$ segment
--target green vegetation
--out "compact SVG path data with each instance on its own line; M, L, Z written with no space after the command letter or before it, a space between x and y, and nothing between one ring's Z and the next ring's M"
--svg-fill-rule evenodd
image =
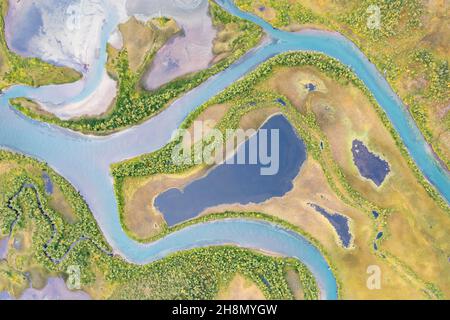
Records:
M300 113L294 108L286 97L274 93L261 91L257 85L267 78L278 68L286 67L313 66L326 75L342 84L351 84L357 87L366 95L378 114L382 122L391 134L402 155L406 160L419 182L438 205L450 215L450 209L438 193L422 175L409 155L399 136L393 128L386 115L368 90L352 71L344 66L336 60L321 54L306 52L289 52L275 57L262 64L255 70L200 107L187 118L181 127L188 128L195 119L207 108L214 105L226 103L232 105L228 112L216 127L220 129L236 128L241 117L248 112L257 108L278 106L281 112L286 116L302 138L306 145L309 155L319 162L329 185L336 195L345 203L365 213L372 219L372 209L382 214L378 220L373 220L373 226L374 238L377 231L386 227L386 222L391 210L378 207L366 199L350 185L342 170L334 159L328 141L320 128L312 112ZM243 217L254 217L261 218L284 225L282 221L278 221L273 217L260 214L227 212L220 215L209 215L188 221L178 226L163 229L162 233L150 239L138 239L123 223L124 206L123 189L124 180L128 177L145 177L161 173L166 174L181 173L193 168L189 165L177 165L173 163L171 157L173 148L179 141L175 139L158 151L119 163L112 166L112 173L115 179L115 190L118 201L122 224L129 235L139 241L152 241L179 228L201 221L206 221L220 217L233 217L237 214ZM300 231L305 236L319 248L321 247L311 236ZM375 254L384 259L384 252L380 248ZM279 98L284 101L285 105L279 104Z
M218 31L213 43L213 52L216 57L214 60L216 62L225 60L237 54L239 57L249 49L257 44L261 37L260 29L252 23L240 19L227 13L213 1L210 1L210 13L214 27ZM249 43L245 43L248 41L252 41ZM236 59L230 58L234 61Z
M254 281L269 299L292 299L284 277L283 270L288 262L286 259L269 257L247 250L227 246L192 250L175 254L167 258L145 266L132 265L117 257L111 257L105 253L109 248L83 199L69 183L44 164L20 155L0 150L0 163L13 163L14 168L4 173L0 172L0 217L1 235L6 236L14 224L12 235L26 234L32 237L32 246L23 253L11 248L7 256L20 263L3 263L0 272L9 281L23 283L22 287L6 287L17 297L26 286L25 273L37 265L46 270L46 276L53 274L65 275L68 265L78 265L82 269L82 287L96 293L98 279L102 274L110 287L112 298L177 298L198 299L214 298L221 284L230 279L236 272L240 272ZM240 36L231 42L232 54L209 69L175 81L152 93L136 92L142 71L132 72L128 66L127 51L119 52L115 62L115 68L119 77L120 91L116 109L103 119L84 119L62 124L55 117L48 121L84 131L109 132L143 120L158 111L172 99L196 86L212 75L226 68L260 40L261 33L259 28L228 15L213 3L210 10L216 25L234 23L239 26ZM40 175L42 171L47 172L54 184L58 186L76 216L75 223L68 224L60 213L50 207L51 197L44 192L44 185ZM15 83L24 81L25 75L35 69L47 72L49 67L35 59L23 59L6 51L14 65L13 72L8 73L5 79L14 79ZM318 298L318 290L310 272L300 262L296 263L303 284L309 291L308 298ZM29 84L40 85L39 81L32 77ZM50 115L36 111L40 118ZM23 108L24 113L32 114L31 109ZM49 238L48 248L43 249ZM53 236L53 225L56 231Z
M295 263L298 269L302 284L308 291L308 298L317 298L317 288L311 274L301 263L285 259L266 256L249 250L228 246L204 248L175 253L166 258L147 265L136 265L128 263L119 257L107 255L103 249L110 250L105 242L97 225L82 198L69 183L44 164L24 156L0 150L0 237L6 236L17 219L12 232L12 238L24 233L32 238L32 246L26 250L10 248L7 259L0 267L0 272L4 281L0 281L0 290L7 289L17 297L24 288L24 274L37 266L46 270L46 274L64 275L69 265L80 265L82 288L95 296L105 297L104 287L99 287L99 281L107 282L106 298L167 299L211 299L216 296L221 285L231 279L235 273L239 272L255 282L269 299L293 299L284 277L285 265ZM76 224L68 224L59 213L51 209L48 204L51 196L44 193L44 185L41 175L43 171L47 172L55 185L59 186L78 217ZM55 227L56 234L45 251L43 246L52 236L52 223ZM92 240L78 241L69 252L64 256L68 249L81 235ZM37 189L35 194L31 188L21 188L32 184ZM10 286L16 283L23 284L20 288ZM63 258L60 264L52 261ZM9 285L2 288L5 280ZM48 214L49 221L43 213ZM19 212L18 220L15 211Z
M369 91L353 72L336 60L321 54L305 52L293 52L277 56L260 65L256 70L231 86L204 105L200 107L186 119L181 128L188 128L190 123L197 117L200 112L209 106L232 101L239 109L249 104L250 98L255 103L266 100L268 94L259 92L255 94L253 88L260 82L268 77L277 66L291 67L308 65L313 66L340 83L351 83L364 92L377 110L381 120L391 133L403 155L408 161L411 168L415 173L417 178L431 196L448 213L449 208L439 194L423 176L409 155L406 148L385 114ZM356 207L363 208L370 214L372 210L385 211L372 205L348 184L342 172L334 162L322 162L323 152L329 152L326 141L317 124L312 113L305 116L293 111L293 108L285 108L284 112L297 129L307 145L308 153L312 155L314 159L319 160L330 184L334 191L347 203L358 203ZM123 215L123 194L122 189L123 179L127 177L147 176L159 173L169 174L183 172L191 167L187 165L180 166L172 163L172 150L178 141L174 140L158 151L117 164L112 167L112 173L115 179L116 195L118 199L120 214ZM230 113L231 117L222 121L222 128L234 128L237 123L237 115ZM315 134L311 135L304 125L305 124L314 130ZM341 190L336 186L336 180L332 176L336 177L342 185ZM346 192L351 199L346 199L341 192ZM324 141L324 151L320 147L320 141ZM253 97L261 97L255 100ZM276 100L274 95L272 101Z
M421 26L420 18L423 13L423 8L421 2L416 0L398 1L391 1L387 0L375 1L363 0L365 1L359 1L358 5L354 5L347 12L339 14L337 18L338 21L348 26L351 26L355 33L359 34L366 41L377 41L391 37L403 36L415 31ZM377 5L380 10L381 25L381 29L367 27L367 19L369 14L366 9L371 5Z
M140 76L141 77L148 67L155 54L168 40L176 35L181 33L181 29L173 19L156 18L146 22L138 21L134 16L126 22L118 26L123 39L123 51L127 51L130 72ZM118 51L110 46L108 53L110 67L113 71L114 78L117 78L114 70L114 61L117 53L111 50Z
M257 2L250 0L238 0L234 3L245 11L256 12L263 16L265 16L263 12L270 8L274 9L275 14L269 21L273 26L279 28L288 26L292 22L303 24L325 23L325 20L319 16L314 14L311 10L307 8L299 2L295 3L291 1L283 0L281 1L277 0L257 1Z
M430 141L435 152L439 155L442 160L446 162L447 167L450 167L450 160L445 158L443 149L436 136L436 132L439 132L433 123L434 121L427 106L434 103L447 105L450 97L449 92L450 82L449 65L448 61L435 57L429 50L416 50L409 55L410 63L407 67L406 72L409 78L418 78L422 77L427 84L425 88L418 85L416 90L405 97L405 102L409 107L411 113L427 141ZM444 128L438 130L450 131L450 113L446 112L441 125Z
M14 168L8 171L2 182L1 189L1 215L0 234L7 235L13 222L17 218L17 228L22 229L28 220L32 221L36 228L40 229L41 233L33 243L35 249L42 248L52 234L49 221L42 212L39 203L58 231L64 233L64 237L56 237L48 247L48 253L55 259L61 258L67 251L70 245L81 237L88 237L97 247L108 248L101 235L88 207L81 197L66 180L42 163L33 160L24 156L0 150L0 161L15 164ZM73 224L68 224L62 216L49 206L50 197L44 193L44 182L40 175L45 171L50 178L61 190L66 200L77 215L78 221ZM44 255L38 255L40 262L45 264L48 268L54 267ZM21 188L25 185L33 185L36 189L38 198L31 188ZM11 206L14 210L8 207L8 203L12 199ZM16 218L16 211L21 214Z
M111 298L132 299L144 299L148 298L167 299L215 299L222 283L228 283L237 272L241 273L257 284L267 298L272 299L292 299L292 295L289 290L285 281L283 270L286 260L278 258L272 258L234 247L218 247L192 250L188 253L178 253L166 259L150 264L137 275L126 277L121 276L122 287L113 294ZM126 275L130 273L126 267L119 271L120 275ZM270 286L265 285L265 280Z
M4 17L6 16L8 9L8 0L0 0L0 10L1 14L0 21L0 90L15 84L21 84L33 86L38 86L50 84L59 84L73 82L81 78L81 75L76 71L66 67L58 67L44 62L36 58L24 58L10 51L5 40L4 27Z
M408 106L413 117L434 151L445 164L450 167L450 148L447 137L450 130L450 116L447 107L450 100L450 79L448 69L448 28L442 27L446 22L445 5L417 0L396 1L386 0L371 0L338 2L327 0L318 3L314 1L264 0L253 1L249 0L237 0L236 4L242 9L259 15L276 27L291 30L297 30L303 26L338 31L356 43L366 55L385 75L390 84ZM372 13L368 9L370 5L376 5L380 10L380 28L369 28L367 23Z
M268 298L277 299L293 298L284 278L285 266L293 267L299 274L306 299L318 298L318 288L310 272L297 260L268 257L254 252L229 246L200 249L177 253L167 258L145 266L132 265L117 257L111 257L98 248L108 248L83 199L67 182L45 165L25 157L1 151L0 161L19 163L20 167L0 176L0 225L3 235L7 234L16 217L15 211L21 213L14 230L33 234L33 246L29 253L30 257L18 266L0 266L0 274L17 277L35 263L45 267L49 272L64 273L68 265L82 265L83 287L95 290L98 277L103 278L111 286L109 298L176 298L195 299L214 298L222 284L227 283L235 273L241 273L256 283ZM214 104L228 103L233 106L218 125L219 129L236 128L243 115L258 108L277 106L293 125L306 144L308 152L321 166L331 188L343 202L371 216L374 209L383 215L373 225L374 233L379 226L384 228L390 211L376 206L366 199L350 185L340 167L333 159L329 145L312 112L299 113L286 98L275 93L262 91L258 85L280 67L312 66L343 85L349 83L360 89L369 99L420 183L445 212L450 213L449 207L436 191L421 174L386 115L368 90L355 74L336 60L320 54L305 52L290 52L271 59L192 113L181 126L187 129L200 113ZM238 23L247 33L233 42L233 54L210 68L174 81L151 93L142 92L138 87L143 68L136 72L130 69L126 50L117 53L114 63L120 86L116 107L104 118L63 121L35 111L16 101L17 106L24 114L83 132L108 133L142 121L159 111L177 96L188 91L227 66L259 41L261 31L252 25L230 16L212 2L211 11L215 24ZM396 2L382 1L382 9L390 12L382 21L387 27L380 33L365 29L365 13L359 9L349 14L340 14L336 20L315 14L313 10L296 3L270 0L264 1L277 11L273 24L279 27L286 27L294 22L300 24L322 24L350 35L361 46L392 37L401 37L420 28L420 8L415 1L406 1L403 11ZM417 50L410 54L412 66L409 75L426 74L428 84L404 99L428 141L433 141L434 131L430 129L430 120L427 105L434 102L445 103L448 99L448 62L427 50ZM168 174L184 172L193 167L189 165L180 166L172 163L172 149L179 140L175 139L158 151L113 165L112 172L121 221L124 213L123 184L127 177L143 177L163 173ZM260 213L225 212L201 217L170 228L166 227L161 234L144 241L151 241L190 225L215 219L243 217L266 220L295 231L306 237L320 249L331 265L330 260L323 247L307 233L280 219ZM49 172L52 180L59 186L78 218L76 224L68 225L58 212L50 208L48 196L44 192L42 179L32 171L37 169ZM372 56L380 70L386 70L389 82L398 79L404 67L388 56ZM79 242L68 254L60 265L55 265L44 253L42 246L52 235L51 225L42 213L43 208L59 232L48 248L48 254L55 259L63 257L72 243L83 236L93 240ZM412 270L387 252L379 250L377 254L383 259L391 259L412 277L418 279ZM430 296L440 298L444 295L434 284L424 283ZM37 187L37 195L30 189L21 190L22 186L30 183ZM340 23L353 24L354 31L344 30ZM249 1L238 0L248 10L252 10ZM439 145L433 143L436 152L440 155ZM148 53L145 60L150 61L152 53ZM450 118L447 114L445 122L448 127ZM277 99L282 99L286 104L282 106Z
M130 70L127 50L119 52L116 60L115 67L119 82L119 90L114 108L106 115L100 118L85 118L65 121L53 116L39 113L27 108L18 100L12 102L21 112L30 117L71 129L88 133L105 134L113 132L141 122L158 113L174 99L196 87L212 76L227 68L247 51L255 46L260 41L262 33L260 28L251 23L230 15L214 3L210 2L212 19L216 25L231 22L238 24L240 31L239 36L233 43L233 52L229 56L205 70L176 79L152 92L146 92L138 89L142 73L135 73ZM145 61L151 61L147 57Z

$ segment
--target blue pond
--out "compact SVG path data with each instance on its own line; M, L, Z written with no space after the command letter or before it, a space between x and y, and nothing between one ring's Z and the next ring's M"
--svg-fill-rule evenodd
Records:
M286 102L282 99L280 98L279 97L276 101L281 104L281 105L286 106Z
M354 140L352 144L352 148L353 160L358 169L360 173L363 177L372 180L378 187L382 184L385 178L390 171L390 168L388 162L382 159L367 148L362 141L358 140Z
M383 232L378 232L376 236L376 238L373 244L374 249L377 250L378 250L378 246L376 242L378 240L382 238L383 234Z
M272 116L261 128L266 129L269 137L272 129L279 129L279 158L278 173L271 175L261 175L261 169L268 167L259 160L254 164L249 164L248 160L245 164L230 164L226 162L215 167L204 177L190 183L183 190L172 188L160 194L155 200L155 207L161 211L169 226L188 220L198 215L205 209L216 205L238 203L242 204L259 203L276 196L281 196L292 189L292 180L298 175L300 167L307 157L304 143L296 134L293 128L283 115ZM234 163L237 163L239 152L245 153L245 158L249 158L249 146L260 138L261 130L260 130L239 147L234 157ZM267 150L271 150L271 139L268 139Z
M44 179L45 190L47 194L52 194L53 192L53 186L52 182L50 178L46 172L43 172L42 175L43 181Z
M377 211L373 210L372 213L374 218L377 219L379 217L379 213Z
M261 280L264 284L265 285L269 288L271 287L270 283L268 281L264 276L261 275L259 276Z
M335 229L338 235L341 240L344 247L348 248L350 244L352 236L349 229L348 218L338 213L329 213L323 208L315 204L308 204L326 218L332 225Z
M315 85L312 83L307 83L309 84L305 84L305 89L306 89L311 92L311 91L315 91L316 89L316 85Z

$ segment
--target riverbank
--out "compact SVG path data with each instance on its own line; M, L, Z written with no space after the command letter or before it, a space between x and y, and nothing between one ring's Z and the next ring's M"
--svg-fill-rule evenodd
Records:
M69 245L72 250L57 264L52 263L41 250L42 246L38 243L33 243L30 253L32 260L28 263L37 263L54 272L64 272L69 265L81 263L87 267L82 269L82 287L94 298L102 294L99 290L105 290L115 298L136 297L144 298L143 291L146 287L136 290L136 283L145 283L144 279L154 279L148 282L151 288L160 288L149 297L160 298L178 294L182 290L181 286L191 286L193 279L204 279L209 283L208 290L204 291L193 289L191 298L214 298L222 284L227 283L237 271L252 279L264 293L267 298L292 298L284 278L284 267L287 262L282 258L268 257L243 249L239 249L225 246L191 250L174 254L165 259L140 266L127 263L119 257L109 257L88 242L80 242L72 246L70 240L76 234L69 236L72 230L82 232L80 225L89 225L90 231L95 238L102 237L100 231L96 226L92 216L82 214L83 199L78 195L67 199L79 209L75 212L81 221L73 225L64 223L56 212L47 207L47 199L49 195L44 194L45 184L39 173L38 177L28 176L36 185L36 191L41 197L41 205L51 217L59 226L56 230L64 230L64 234L57 234L58 242L48 247L55 255ZM68 196L74 190L70 185L65 185L63 180L50 168L43 164L31 159L12 153L1 151L1 162L17 162L34 171L38 168L48 173L54 183L63 189ZM48 231L45 220L40 222L40 215L27 217L18 227L18 229L41 234L37 239L41 242L46 243ZM6 194L14 192L22 174L31 175L23 171L15 183L5 181L6 176L14 174L7 179L11 179L19 172L7 171L0 173L0 184L8 183L8 189L3 189ZM317 298L317 290L315 285L311 286L311 276L305 268L301 274L304 287L311 298ZM208 274L217 276L205 279L203 272L197 273L202 264L209 270ZM9 224L6 216L0 215L2 227L9 231ZM271 285L269 289L260 278L260 271ZM179 278L187 276L185 284L180 284ZM9 255L21 254L11 249ZM32 205L33 196L26 201ZM13 228L13 237L19 231ZM155 286L154 281L159 281L159 286ZM22 268L28 268L29 264L24 264ZM83 260L87 253L89 260ZM30 224L34 225L34 229L29 229ZM169 276L171 274L176 275L176 279ZM102 283L103 287L95 287ZM248 262L253 266L249 269ZM37 262L33 258L36 254ZM100 278L100 274L106 275ZM129 291L132 287L134 292Z
M231 67L225 72L207 83L208 90L195 90L177 103L156 118L143 125L103 139L91 139L82 135L70 134L65 130L34 122L19 116L6 106L0 109L4 123L0 128L2 144L16 148L36 157L44 159L70 179L85 196L106 236L116 248L130 254L128 247L136 248L136 244L125 237L116 218L111 216L110 212L117 212L108 174L108 163L128 158L157 149L170 138L170 131L176 127L186 114L253 68L261 61L281 50L287 50L291 48L281 42L261 48L252 58ZM392 100L389 88L379 84L380 79L377 72L358 55L358 51L342 39L315 33L311 35L295 35L295 46L303 44L326 51L330 47L329 53L340 53L335 48L342 48L344 53L339 57L345 65L356 66L355 71L382 104L414 158L425 173L430 174L443 194L446 194L445 183L445 176L423 150L421 143L411 144L411 139L417 138L420 143L420 136L416 136L415 127L408 122L409 118L401 112L402 104ZM309 153L318 159L322 153L331 159L329 144L320 132L312 116L308 114L302 116L290 113L290 118L308 143ZM331 161L325 159L321 164L330 170L324 171L331 184L339 182L336 188L347 201L351 201L364 208L363 212L371 216L372 204L348 187L341 170ZM150 169L139 165L134 168L144 174ZM290 108L288 98L277 96L271 100L281 99ZM11 95L17 94L23 88L15 88ZM379 211L384 219L388 210ZM80 179L79 171L85 172L84 176ZM313 132L302 130L304 125ZM239 91L239 86L232 86L233 90ZM245 82L240 82L244 87L250 85ZM326 64L321 67L325 69L330 65ZM350 72L343 66L345 80L345 71ZM142 137L151 137L151 139L142 139ZM264 72L271 72L268 67Z
M352 184L349 183L340 166L333 160L335 156L330 149L330 144L319 126L321 120L319 109L314 110L310 98L306 109L303 105L303 115L299 115L293 106L290 106L290 99L276 95L265 95L260 92L253 92L252 88L257 87L261 90L261 83L273 76L271 72L278 71L282 68L299 68L304 62L307 66L313 60L316 67L330 77L334 81L339 78L339 92L347 92L349 85L346 80L351 81L353 86L349 96L343 95L336 95L336 88L329 80L325 80L321 74L310 75L310 79L320 79L323 83L324 88L326 83L327 92L337 97L331 103L336 104L331 108L339 108L342 103L349 108L355 108L355 104L362 109L368 108L372 119L368 123L383 127L384 133L378 135L384 139L392 139L393 148L397 150L395 157L400 159L404 156L399 151L397 143L385 121L381 118L383 124L380 123L380 114L378 109L373 110L377 105L361 84L347 68L339 69L333 60L322 59L321 55L309 54L291 53L274 58L261 67L264 72L259 69L225 91L208 103L202 106L189 116L182 126L186 128L210 106L219 103L228 103L232 100L242 113L232 116L226 116L227 122L220 124L224 128L231 128L239 121L240 117L249 110L242 106L253 105L254 109L264 101L286 109L285 111L307 143L309 151L313 157L318 160L324 171L326 179L332 189L345 204L349 204L366 214L365 220L354 212L352 217L361 222L362 229L368 225L375 235L380 228L386 228L386 219L390 209L382 208L384 202L377 200L378 205L366 199L367 195L362 196L359 191L359 187L355 190L352 179ZM120 175L126 173L132 176L135 168L141 177L154 174L160 172L149 168L158 168L164 172L183 172L183 168L171 168L164 160L164 154L169 155L172 143L159 151L149 155L144 155L132 160L113 166L113 173L119 175L115 186L119 204L119 213L121 206ZM364 246L364 255L369 261L374 256L382 255L381 247L377 252L373 252L372 237L366 233L358 231L358 240L359 246ZM367 219L372 217L372 210L383 213L383 217L378 220ZM321 105L323 102L324 89L321 93L311 93L320 97ZM402 170L410 170L406 159ZM313 111L318 112L317 119L310 113ZM347 177L358 176L357 172L353 172ZM350 146L346 152L351 155L351 139ZM406 288L408 284L402 283L396 283ZM359 124L364 125L365 121L357 120ZM307 56L312 60L301 60ZM352 229L358 225L352 222ZM365 247L365 241L369 241L369 245ZM418 286L423 287L423 283L419 282ZM283 106L277 101L284 101ZM337 147L342 144L332 143ZM441 209L448 210L445 205ZM352 114L358 114L353 109ZM160 161L165 166L159 166ZM336 138L341 135L333 134ZM283 75L284 80L289 78ZM340 148L341 152L346 149ZM284 93L289 95L289 91ZM335 243L333 238L331 243ZM430 293L433 297L435 293ZM350 164L354 163L350 160ZM425 193L424 189L421 193Z

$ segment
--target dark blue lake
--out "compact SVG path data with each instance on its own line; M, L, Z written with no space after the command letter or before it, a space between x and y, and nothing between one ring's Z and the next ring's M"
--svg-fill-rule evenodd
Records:
M354 140L352 144L352 148L353 160L358 169L362 177L372 180L378 187L382 184L385 178L390 171L390 168L388 162L382 159L367 148L362 141L358 140Z
M352 238L349 227L348 218L338 213L330 213L323 208L315 204L308 204L312 207L319 213L325 217L332 225L335 229L338 235L341 240L344 247L348 248L350 244Z
M275 115L266 122L260 129L266 129L269 137L272 129L278 129L279 135L279 161L278 172L273 175L261 175L261 169L269 166L261 163L260 159L254 164L233 164L223 163L211 169L207 175L190 183L182 190L175 188L170 189L160 194L155 200L155 206L163 215L169 226L182 222L195 217L205 209L216 205L238 203L242 204L255 203L260 203L270 198L282 196L293 188L292 180L298 175L300 168L306 157L306 151L304 143L297 135L293 128L283 115ZM249 147L256 139L260 139L261 130L259 131L238 148L238 152L233 157L235 163L237 163L237 154L245 151L247 160L249 156ZM272 139L268 139L267 150L271 150Z
M14 51L28 56L32 55L28 52L30 40L36 35L38 35L43 25L43 22L40 9L33 3L24 14L19 17L16 17L16 21L11 21L10 19L13 28L12 32L13 36L11 38L11 45ZM19 27L20 25L20 32L14 32L14 29Z

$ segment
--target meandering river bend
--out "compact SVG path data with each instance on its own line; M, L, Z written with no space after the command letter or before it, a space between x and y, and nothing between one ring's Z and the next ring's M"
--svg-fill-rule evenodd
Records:
M217 0L219 4L230 13L254 22L261 26L270 38L268 42L250 52L228 69L213 77L179 99L158 115L142 124L106 137L94 137L73 132L51 125L32 120L20 114L9 105L8 100L15 97L39 98L45 101L59 101L57 86L34 88L23 86L13 86L0 96L0 146L23 153L46 162L74 185L84 197L106 238L117 253L121 254L129 261L142 264L157 260L177 251L197 247L232 243L243 247L256 248L298 258L310 268L319 283L323 299L337 299L337 288L336 281L325 260L317 249L302 237L270 223L243 219L231 219L198 224L177 231L153 243L147 244L139 243L127 237L120 224L109 168L112 163L157 150L168 142L172 133L192 110L204 103L263 62L273 56L287 51L302 50L321 52L337 59L351 68L369 89L386 113L402 139L412 157L422 172L449 203L450 196L450 178L448 173L435 158L403 104L382 76L353 43L337 33L314 31L290 33L275 29L261 19L238 9L231 0ZM105 29L98 61L103 68L106 55L105 45L108 33L113 31L111 27ZM99 81L89 81L87 87L78 95L82 96L95 89Z

